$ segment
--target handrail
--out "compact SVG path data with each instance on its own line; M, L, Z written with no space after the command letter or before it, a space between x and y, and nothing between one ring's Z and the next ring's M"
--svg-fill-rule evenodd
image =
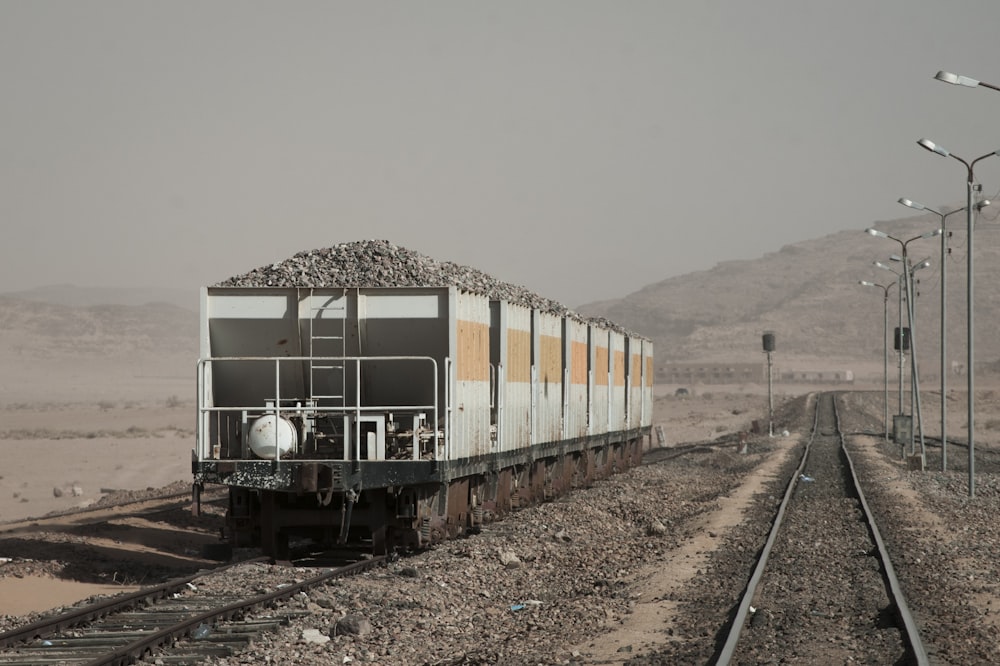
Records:
M283 413L303 414L316 413L352 415L355 423L353 460L360 460L360 425L362 413L412 412L429 411L432 416L430 434L436 452L441 434L438 427L439 413L439 380L438 363L435 358L426 356L227 356L200 358L197 365L197 407L198 411L195 456L198 462L217 459L210 455L209 433L211 429L211 413L265 412L279 416ZM423 361L431 364L433 402L425 404L396 405L362 405L360 385L361 366L364 362ZM281 397L281 364L302 363L331 362L354 363L356 368L356 381L353 404L316 406L316 396ZM212 383L209 378L213 364L223 363L274 363L273 397L265 398L261 404L216 406L210 398ZM419 458L420 437L413 433L414 460ZM280 452L276 451L276 460L280 460ZM237 460L241 458L226 458L226 460ZM297 404L288 404L292 400ZM445 432L445 443L448 438Z

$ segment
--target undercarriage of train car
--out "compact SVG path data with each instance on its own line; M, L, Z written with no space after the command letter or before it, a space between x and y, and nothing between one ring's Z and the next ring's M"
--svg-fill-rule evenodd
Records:
M204 469L200 482L230 483L227 522L229 542L235 547L260 547L264 554L281 560L288 557L291 544L368 544L375 554L420 549L469 532L516 509L544 502L640 463L646 432L639 430L617 434L623 437L553 443L540 452L490 456L460 464L430 461L284 461L288 475L274 475L272 466L268 479L288 479L290 487L272 488L250 487L247 477L235 478L225 472L234 465L222 463L214 470Z

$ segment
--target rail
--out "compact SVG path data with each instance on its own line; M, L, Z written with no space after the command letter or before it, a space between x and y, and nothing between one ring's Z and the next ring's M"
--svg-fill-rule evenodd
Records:
M338 578L357 574L383 564L384 557L364 559L324 571L307 579L270 592L234 599L223 593L194 603L186 596L179 605L171 600L180 593L198 589L193 583L205 574L192 575L44 619L0 635L0 645L9 650L0 654L2 663L71 663L101 666L133 664L155 653L162 659L165 655L157 652L182 649L185 637L198 637L197 631L242 618L253 609L271 607L277 602ZM115 621L115 615L130 612L126 632ZM244 562L219 568L216 572L241 566ZM160 619L176 616L166 627ZM191 657L188 663L200 663L202 659ZM81 632L78 627L88 626L87 632ZM211 649L211 643L205 642L205 649ZM193 651L198 653L197 642Z
M785 518L800 483L814 481L803 473L820 429L820 406L825 402L832 406L833 421L835 433L823 432L824 436L836 435L839 441L839 454L844 462L845 474L852 486L848 494L855 496L864 516L864 522L874 546L873 550L881 565L883 583L897 617L897 622L909 662L923 666L929 663L923 646L918 627L911 614L875 519L866 500L845 443L835 399L831 394L825 394L817 398L812 430L799 463L789 482L772 524L768 537L736 611L724 643L715 662L719 666L727 666L733 660L745 630L752 623L747 621L753 612L751 604L757 602L760 584L766 572L772 549L784 527Z

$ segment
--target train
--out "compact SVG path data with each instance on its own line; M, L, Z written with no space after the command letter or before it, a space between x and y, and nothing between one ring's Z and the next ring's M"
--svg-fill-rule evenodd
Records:
M303 287L299 286L213 286L200 289L200 351L197 367L197 429L192 464L195 512L207 487L228 488L225 539L233 547L252 547L280 560L302 541L319 544L366 544L378 554L424 548L471 531L515 509L552 498L639 463L651 443L654 364L652 341L607 322L504 300L452 286Z

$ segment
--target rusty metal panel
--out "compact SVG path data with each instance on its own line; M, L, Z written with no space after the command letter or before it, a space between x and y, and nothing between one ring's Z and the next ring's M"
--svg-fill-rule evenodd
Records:
M616 431L627 427L626 416L626 401L627 397L626 374L626 339L624 334L613 330L609 332L610 361L611 365L610 374L613 383L610 388L609 417L608 427L610 431Z
M497 311L497 337L495 359L497 366L497 400L498 451L509 451L527 448L531 443L531 401L532 395L531 374L531 323L532 311L528 308L503 301L493 304Z
M652 425L653 403L654 373L654 349L652 340L643 340L642 345L643 367L643 410L640 425L644 427Z
M627 427L632 428L639 427L642 415L643 395L643 372L642 339L637 337L626 338L628 366L627 371Z
M453 460L490 453L492 448L490 435L491 413L489 328L490 322L490 303L488 298L480 295L453 290L451 298L451 336L449 356L452 360L452 384L454 388L449 413L449 441L446 458Z
M565 335L564 364L564 438L581 437L587 435L589 390L588 381L588 324L575 319L567 318L564 322Z
M589 407L590 411L589 426L589 434L597 434L607 432L609 424L609 386L610 382L609 343L609 330L592 324L589 328L590 381L590 394Z
M534 382L532 443L552 442L560 440L562 432L563 385L562 366L563 342L562 317L536 310L532 314L533 368Z

